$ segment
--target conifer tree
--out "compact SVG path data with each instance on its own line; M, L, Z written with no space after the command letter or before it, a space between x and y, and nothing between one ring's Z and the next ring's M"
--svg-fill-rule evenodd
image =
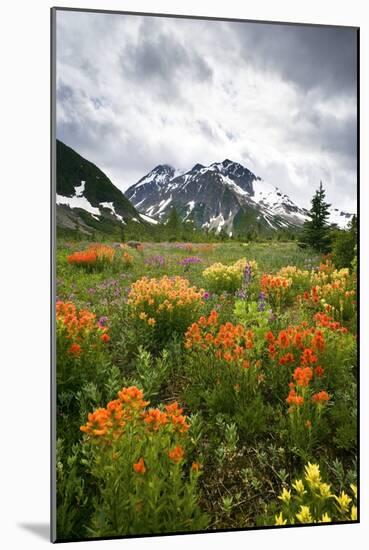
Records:
M304 224L300 242L311 247L318 252L322 253L326 253L330 251L331 247L330 227L328 223L330 205L325 200L325 191L323 188L322 181L319 186L311 202L311 208L308 214L310 220L306 221Z
M172 240L177 240L180 236L182 228L182 223L176 208L172 207L166 224L169 235L169 239Z

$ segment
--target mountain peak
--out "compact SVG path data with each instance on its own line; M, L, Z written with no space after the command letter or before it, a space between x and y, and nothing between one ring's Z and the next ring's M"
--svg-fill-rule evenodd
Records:
M199 163L198 163L194 165L190 171L191 172L197 171L202 169L206 167L205 166Z
M153 173L170 173L170 172L174 173L175 171L175 170L171 165L167 164L159 164L150 172Z

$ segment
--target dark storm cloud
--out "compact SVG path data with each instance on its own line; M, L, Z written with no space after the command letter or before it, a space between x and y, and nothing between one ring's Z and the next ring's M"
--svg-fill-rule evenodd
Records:
M301 99L300 108L291 117L291 123L288 129L290 141L295 141L308 147L313 144L322 151L339 156L344 155L345 161L349 161L352 166L356 164L357 144L357 123L356 110L352 109L343 116L340 111L353 103L347 95L341 94L336 109L333 105L330 112L321 111L317 106L319 96L319 92L313 94L313 99L306 95Z
M71 86L67 85L62 82L59 82L57 88L56 93L57 91L57 101L59 105L63 103L66 103L73 100L74 94L73 88Z
M164 96L173 95L180 95L181 80L187 78L191 80L200 82L211 81L213 74L212 70L203 57L199 55L193 47L185 46L180 42L174 33L163 30L159 20L151 20L146 18L141 25L137 40L126 45L119 56L123 79L129 78L142 83L143 86L153 86Z
M328 116L324 117L318 117L317 122L317 131L315 132L315 136L319 141L322 149L338 155L346 154L349 157L354 157L356 160L357 142L357 133L356 118L352 118L342 121L338 121L332 116Z
M356 49L357 34L355 30L350 28L311 27L303 26L252 24L239 24L237 30L240 46L244 60L257 66L280 74L282 78L299 86L304 92L316 87L320 88L326 93L356 93L356 70L357 66Z

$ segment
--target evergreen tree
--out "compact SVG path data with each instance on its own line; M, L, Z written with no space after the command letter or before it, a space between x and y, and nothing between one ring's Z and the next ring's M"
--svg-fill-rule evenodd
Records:
M323 253L329 252L331 248L331 244L330 227L327 221L329 217L329 207L332 206L325 201L325 191L323 188L322 181L316 192L311 202L312 206L308 215L311 219L304 223L303 229L300 240L301 244L310 246L318 252Z
M175 207L172 207L166 225L169 234L168 236L170 241L178 240L180 236L182 228L182 223L178 213Z
M119 238L120 236L120 240L123 244L125 241L125 231L123 225L121 225L120 228L120 233Z

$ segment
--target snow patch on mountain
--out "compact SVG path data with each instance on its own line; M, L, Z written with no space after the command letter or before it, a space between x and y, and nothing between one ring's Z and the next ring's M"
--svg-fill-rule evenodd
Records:
M221 174L220 176L221 178L223 183L234 190L238 195L245 196L249 196L249 193L246 192L229 177Z
M102 214L99 207L93 206L89 201L83 194L85 190L86 181L81 181L81 184L77 186L74 186L75 194L71 197L69 197L57 194L56 199L56 205L64 205L68 206L72 209L76 208L84 210L92 215L93 219L99 220ZM123 217L116 212L113 202L100 202L99 205L102 208L108 209L121 223L125 224Z
M79 186L74 186L75 192L76 197L80 197L84 195L83 194L85 190L85 186L86 182L85 181L81 181L81 185Z
M335 224L342 229L346 229L348 228L350 223L353 216L353 214L344 212L336 208L331 207L330 210L330 220L329 220L331 224Z
M154 225L157 225L159 222L156 220L146 215L141 213L140 216L143 220Z
M158 215L165 210L165 208L169 205L172 200L172 194L167 200L163 200L159 203L159 207L156 213L156 215Z
M99 205L104 208L110 209L114 216L118 219L123 223L125 223L122 216L116 213L113 203L114 202L100 202Z
M75 195L71 197L67 197L57 194L56 201L56 205L66 205L73 209L76 208L82 209L90 213L90 214L100 216L100 212L99 208L92 206L90 202L83 196Z

